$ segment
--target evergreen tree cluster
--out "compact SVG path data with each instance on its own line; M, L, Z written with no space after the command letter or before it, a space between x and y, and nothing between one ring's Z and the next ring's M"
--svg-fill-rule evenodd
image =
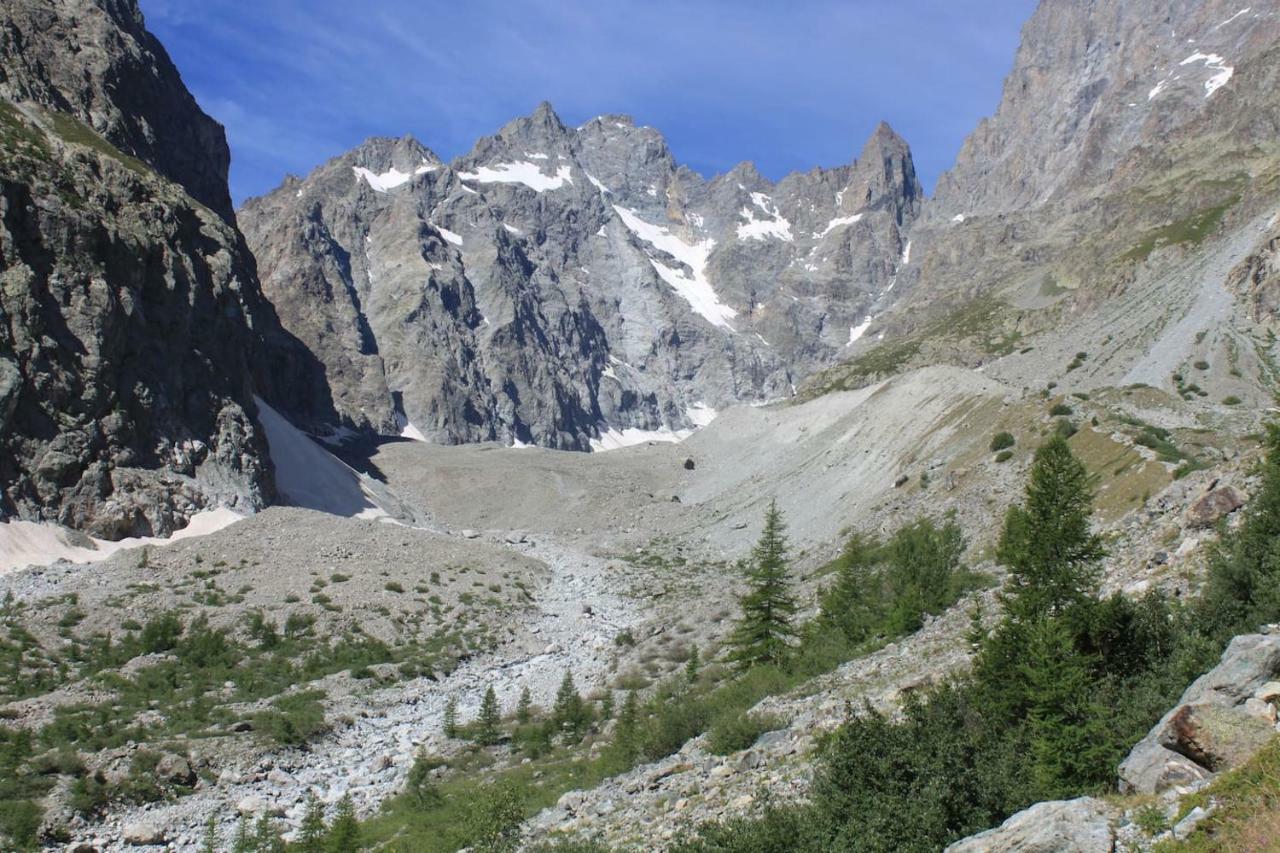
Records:
M972 673L908 698L901 719L891 719L867 707L851 717L826 745L808 805L796 807L768 806L761 817L705 826L675 847L681 851L931 851L994 825L1034 802L1111 791L1118 763L1197 676L1213 665L1232 636L1280 619L1280 430L1269 429L1261 488L1246 509L1239 529L1226 530L1211 557L1205 593L1191 605L1171 602L1154 592L1135 600L1119 594L1099 599L1098 584L1103 548L1091 525L1090 476L1062 436L1054 436L1036 452L1023 502L1008 511L997 550L1011 577L1002 595L1002 616L990 633L975 625L976 658ZM821 622L864 637L866 589L889 583L894 561L877 542L854 541L846 556L846 568L824 600ZM926 565L952 552L955 533L899 532L915 540Z

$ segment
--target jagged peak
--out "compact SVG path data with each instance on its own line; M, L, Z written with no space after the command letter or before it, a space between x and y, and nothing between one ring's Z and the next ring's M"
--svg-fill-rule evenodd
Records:
M885 120L881 120L865 143L858 157L859 162L870 157L882 156L886 153L911 158L911 149L906 140Z

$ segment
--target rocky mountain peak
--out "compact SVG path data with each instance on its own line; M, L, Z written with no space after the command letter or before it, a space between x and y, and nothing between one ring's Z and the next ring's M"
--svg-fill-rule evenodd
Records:
M849 183L841 198L840 209L845 212L854 212L864 209L881 209L891 211L897 223L901 226L917 216L924 196L922 187L917 177L909 144L886 122L881 121L871 135L852 167Z

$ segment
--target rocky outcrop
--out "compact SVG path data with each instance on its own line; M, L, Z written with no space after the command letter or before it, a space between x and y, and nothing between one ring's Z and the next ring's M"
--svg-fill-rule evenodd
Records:
M882 124L853 165L789 176L774 185L747 163L709 181L676 163L660 134L623 116L602 116L568 129L545 103L448 165L413 139L376 139L245 205L239 215L281 319L324 362L338 407L349 426L409 434L443 442L500 441L578 450L677 435L704 422L719 406L786 396L801 377L841 354L852 338L866 331L879 299L891 290L906 247L905 230L919 212L922 194L906 143Z
M1280 695L1280 634L1241 635L1232 641L1217 667L1194 682L1177 704L1134 749L1119 767L1120 789L1149 794L1192 783L1243 763L1276 733L1276 703Z
M1044 0L1026 25L997 113L982 121L964 145L954 168L940 179L931 213L938 218L1006 213L1043 203L1056 196L1081 196L1104 181L1139 146L1166 142L1171 132L1195 120L1230 95L1236 70L1275 44L1280 25L1274 12L1264 7L1245 8L1232 0L1165 0L1104 4L1073 0Z
M226 145L218 126L198 111L159 45L146 33L134 2L79 0L51 6L40 2L6 3L0 18L0 245L0 515L59 522L103 538L164 534L183 526L192 513L216 503L251 511L274 494L265 445L254 419L254 390L290 413L324 419L328 396L314 359L283 330L260 292L254 265L234 224L226 192Z
M1012 816L999 827L959 841L946 848L946 853L1110 853L1114 850L1115 834L1112 824L1117 814L1116 810L1104 801L1089 796L1068 801L1051 801L1038 804Z
M1214 487L1195 500L1186 510L1185 519L1187 526L1194 528L1210 528L1223 518L1239 509L1244 503L1243 499L1237 491L1229 486Z
M36 0L13 0L0 7L0 93L12 101L35 103L76 117L119 150L143 162L183 188L194 199L231 221L232 209L227 183L230 154L221 126L202 111L183 83L163 47L147 29L135 0L80 0L52 3Z

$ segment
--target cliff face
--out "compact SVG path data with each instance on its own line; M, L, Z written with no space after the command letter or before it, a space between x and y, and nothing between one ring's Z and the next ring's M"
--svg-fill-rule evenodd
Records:
M304 348L282 331L257 282L255 266L235 226L226 185L227 148L220 126L200 112L132 2L79 0L65 3L10 2L0 12L0 381L0 513L23 518L53 520L105 538L169 533L201 508L220 503L243 509L257 508L273 494L270 466L254 414L254 389L297 417L325 420L327 398L321 373Z
M677 164L659 133L621 116L603 116L569 129L546 103L447 165L413 139L376 139L243 206L241 222L283 323L324 362L337 405L350 425L388 432L407 430L438 442L496 441L582 450L679 433L703 422L716 407L789 395L795 382L841 354L891 288L921 196L908 147L888 126L880 126L853 165L792 175L774 185L747 163L709 180Z
M954 168L940 179L930 213L944 221L958 215L994 215L1033 207L1051 199L1083 195L1106 181L1134 150L1142 146L1163 147L1174 132L1219 107L1237 73L1276 44L1280 26L1274 7L1242 4L1232 0L1141 0L1137 2L1099 3L1088 0L1044 0L1027 24L998 109L967 139Z

